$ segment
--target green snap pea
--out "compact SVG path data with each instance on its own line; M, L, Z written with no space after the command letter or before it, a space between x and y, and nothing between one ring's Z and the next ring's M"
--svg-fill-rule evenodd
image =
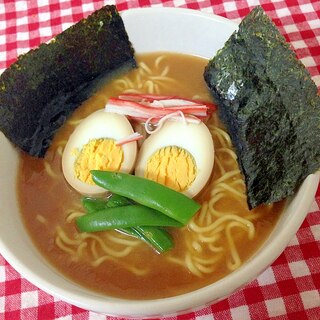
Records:
M107 207L110 208L122 206L132 205L133 203L132 201L125 197L121 196L117 194L113 194L109 199L108 197Z
M200 208L199 204L193 200L182 194L153 181L144 178L122 173L105 171L93 170L91 172L93 181L98 185L116 194L123 196L147 207L152 208L180 222L185 225Z
M117 230L122 233L132 236L141 240L145 242L155 249L156 251L160 253L164 252L173 248L173 243L172 239L170 235L167 231L162 228L151 226L139 226L135 227L119 228ZM109 208L131 205L133 204L131 200L116 194L114 194L107 199L94 198L86 197L82 199L82 203L88 214L92 214L93 213L104 209Z
M81 232L92 232L122 228L141 226L163 226L180 227L183 225L177 221L150 208L139 205L129 205L120 207L108 208L89 214L77 218L76 222L78 227Z
M136 231L134 227L130 227L132 228L123 228L115 229L121 233L138 238L142 240L146 241L146 239L142 238L140 234Z
M107 200L105 199L93 198L86 197L82 198L82 204L85 209L87 213L92 213L107 208Z
M137 238L145 242L154 248L157 252L161 253L169 250L173 248L174 244L171 235L164 229L159 227L147 226L136 226L138 227L127 228L123 228L119 229L119 231L127 234Z
M167 251L173 248L174 244L171 235L165 230L166 229L149 226L138 226L134 228L134 229L144 237L149 244L153 247L160 253Z
M91 213L102 210L107 208L111 208L121 206L131 205L132 201L126 198L116 194L114 194L110 196L111 197L100 199L102 198L96 198L84 197L82 200L83 207L86 209L87 213Z

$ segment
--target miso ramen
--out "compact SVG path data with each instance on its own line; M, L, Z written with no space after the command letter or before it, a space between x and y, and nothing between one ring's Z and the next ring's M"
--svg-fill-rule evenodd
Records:
M70 135L82 119L99 109L103 109L109 98L125 93L143 93L178 96L189 99L212 101L203 79L203 70L208 61L199 57L170 53L141 54L137 58L139 67L120 77L113 79L75 111L54 137L53 142L44 159L36 159L21 153L21 158L17 186L22 215L26 227L36 245L46 259L68 278L77 283L94 291L117 297L132 299L148 299L168 297L192 291L214 282L240 267L262 244L274 227L284 206L284 202L259 207L249 211L246 200L245 186L229 136L220 122L216 111L206 122L214 142L214 165L212 174L206 186L195 199L202 207L185 228L168 228L174 240L174 248L167 252L159 254L144 242L116 231L107 231L91 233L79 233L74 220L85 213L81 203L82 195L69 186L62 173L61 164L62 153Z

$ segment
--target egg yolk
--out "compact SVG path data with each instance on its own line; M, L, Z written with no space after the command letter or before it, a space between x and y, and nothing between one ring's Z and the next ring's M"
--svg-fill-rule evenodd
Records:
M88 184L94 185L90 172L90 170L101 170L116 171L120 171L121 166L124 158L122 147L116 145L114 140L102 138L98 139L93 139L83 146L81 150L77 152L78 156L74 164L74 168L75 176L80 180Z
M173 189L180 192L184 192L192 184L196 177L197 171L196 165L193 156L189 152L184 149L180 148L176 146L168 146L158 150L148 159L147 166L145 170L144 176L149 179L155 181Z

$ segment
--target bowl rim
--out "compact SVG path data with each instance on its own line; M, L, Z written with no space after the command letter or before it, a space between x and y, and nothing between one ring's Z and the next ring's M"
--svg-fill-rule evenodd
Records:
M126 15L147 14L153 11L154 11L158 13L175 13L179 12L179 14L184 14L188 15L199 16L202 18L206 17L211 20L213 20L227 24L228 24L236 28L239 24L236 22L222 16L216 15L216 14L203 11L196 9L185 8L177 7L141 7L137 8L131 8L126 10L120 11L120 14L122 18L126 19Z
M153 317L160 315L176 314L178 312L187 312L194 308L223 299L236 290L254 279L278 257L287 245L299 228L307 214L309 209L304 203L307 203L311 205L319 182L320 176L319 172L307 177L299 191L302 199L295 208L297 212L295 218L289 219L286 228L282 228L274 237L273 242L269 243L267 239L263 245L263 253L259 250L246 262L242 266L225 277L211 284L197 290L176 296L158 299L142 300L133 300L110 297L93 292L85 294L78 294L78 291L73 291L64 289L53 283L35 271L29 269L11 252L10 247L5 244L0 234L0 251L4 258L24 277L29 281L44 291L69 303L85 309L115 316L120 316L135 317L139 316L148 317ZM191 9L167 7L150 7L146 8L136 8L122 11L121 15L124 19L129 15L146 14L149 12L155 12L160 14L167 13L174 13L191 15L216 21L228 24L236 29L237 24L223 17L217 16L213 14ZM273 245L275 240L282 244L275 249ZM272 233L273 234L278 225L277 225Z

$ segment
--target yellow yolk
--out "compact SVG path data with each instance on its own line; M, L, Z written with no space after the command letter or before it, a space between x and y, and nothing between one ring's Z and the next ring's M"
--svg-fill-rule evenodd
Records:
M91 177L90 170L101 170L116 171L120 171L121 166L124 158L123 151L121 146L116 146L115 141L110 139L99 138L101 139L93 139L83 146L83 147L79 152L79 154L74 164L74 171L77 178L83 182L93 185L94 183Z
M188 189L195 179L197 174L197 170L195 162L193 156L187 151L181 148L174 146L169 146L160 149L156 152L148 159L147 166L144 173L144 176L149 179L155 181L173 189L177 191L182 192Z

